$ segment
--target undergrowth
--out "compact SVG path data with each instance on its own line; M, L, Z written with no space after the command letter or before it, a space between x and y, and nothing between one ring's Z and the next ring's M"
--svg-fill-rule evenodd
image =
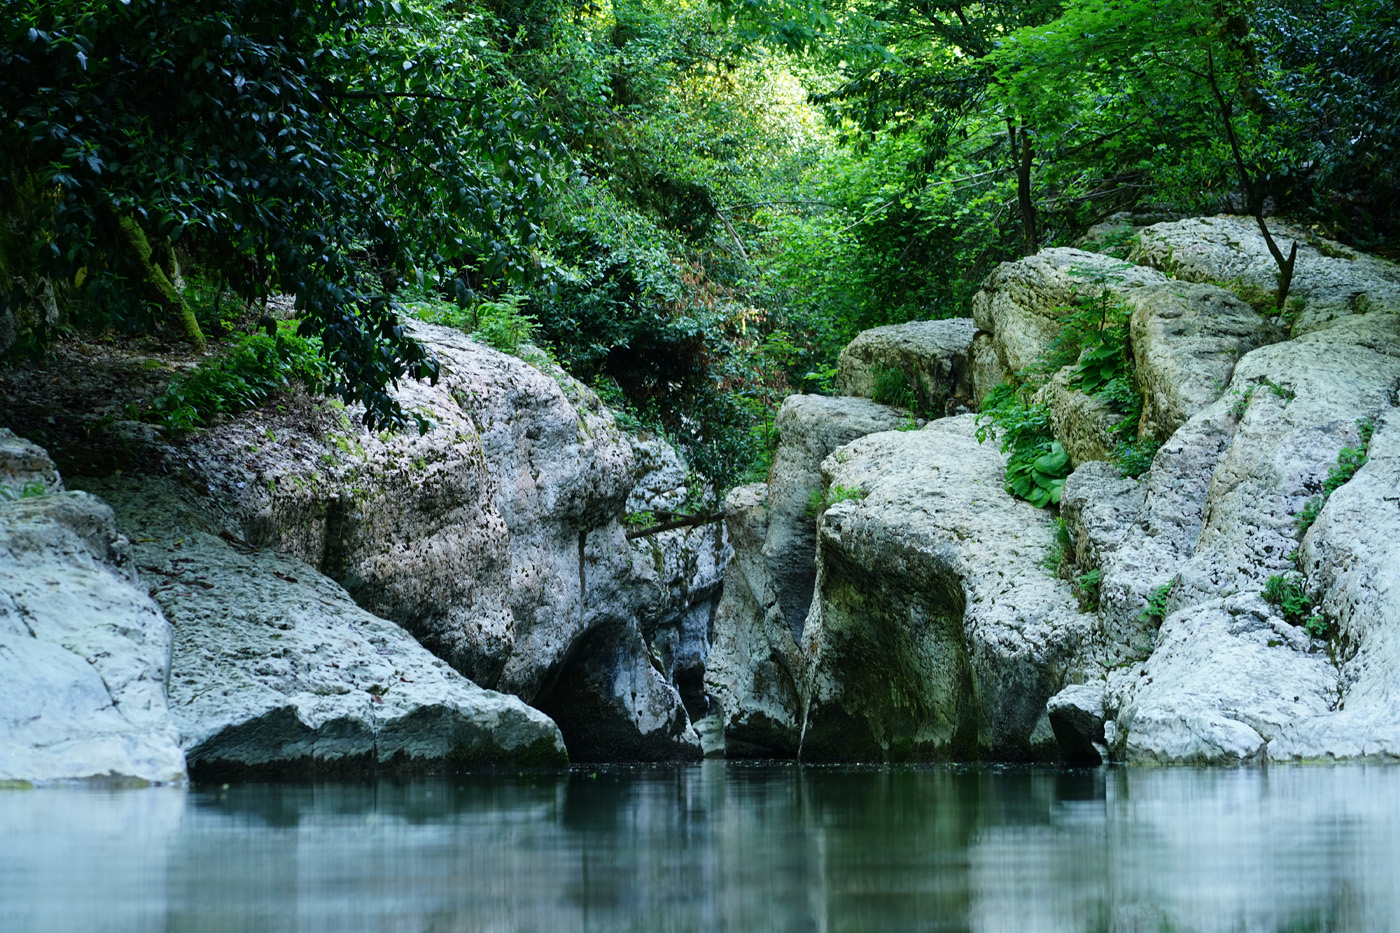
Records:
M272 396L299 384L316 393L325 391L331 377L330 365L323 355L320 338L297 336L295 321L278 322L272 334L258 332L242 335L224 352L173 380L168 388L154 400L150 409L140 413L144 419L154 421L174 430L189 430L208 425L217 417L228 416L262 405Z

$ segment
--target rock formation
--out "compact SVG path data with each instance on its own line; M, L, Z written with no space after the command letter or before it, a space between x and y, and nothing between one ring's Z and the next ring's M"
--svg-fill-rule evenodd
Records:
M1216 217L1124 229L1133 263L1081 250L1053 249L996 269L972 304L978 332L933 372L967 373L978 401L1007 373L1036 378L1057 439L1078 467L1062 488L1060 536L1048 516L1005 494L995 446L977 444L966 419L941 419L918 431L877 430L830 451L822 466L825 511L816 522L813 598L803 601L805 552L793 550L781 597L768 561L779 479L732 493L728 512L736 558L716 626L710 678L723 709L731 755L793 748L810 760L1046 756L1058 747L1068 759L1203 763L1400 755L1396 580L1400 580L1395 443L1400 395L1400 268L1278 223L1278 235L1301 240L1292 304L1281 312L1256 299L1272 281L1271 261L1251 218ZM1065 321L1103 296L1122 304L1141 412L1134 423L1079 388L1073 360L1052 362ZM844 386L864 390L873 347L918 357L917 328L905 324L906 341L877 331L854 342ZM1141 479L1124 476L1111 460L1122 437L1160 448ZM811 608L787 645L774 637L778 605ZM948 357L946 341L929 337L925 351L932 361ZM1356 475L1337 473L1344 459Z
M193 767L285 771L367 761L389 767L436 755L460 762L559 760L553 723L496 690L519 697L557 718L571 755L579 760L699 758L702 746L689 718L706 710L702 670L727 553L722 527L713 523L627 540L624 514L680 505L687 497L685 470L665 443L628 438L593 394L538 354L529 362L496 352L448 328L414 325L414 333L437 354L443 369L437 385L407 383L398 390L404 407L432 419L428 433L377 434L357 426L353 412L293 399L287 409L258 409L181 439L72 406L85 421L73 432L108 454L85 461L87 445L65 446L63 454L89 470L86 485L124 503L118 518L164 530L135 536L183 541L183 557L209 569L202 579L257 574L267 595L250 617L197 590L178 590L163 607L172 620L201 618L233 645L250 666L236 675L207 665L185 665L194 683L229 676L247 689L195 713L200 725L180 724ZM166 594L173 555L151 553L141 583ZM114 358L112 379L137 378L150 368L144 361ZM286 659L315 650L339 673L302 669ZM287 652L284 605L300 605L296 652ZM286 577L314 581L312 595L286 593ZM395 676L422 684L406 702ZM198 654L221 653L196 639L186 644ZM408 633L457 670L446 668L416 645ZM394 666L417 650L412 672ZM112 473L150 477L113 484ZM264 745L240 745L253 732ZM52 399L20 399L38 408Z

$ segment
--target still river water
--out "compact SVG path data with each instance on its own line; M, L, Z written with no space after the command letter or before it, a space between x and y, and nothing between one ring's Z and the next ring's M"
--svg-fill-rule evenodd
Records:
M68 790L0 791L0 931L347 931L603 930L1373 931L1400 930L1400 766L1274 767L1266 770L1110 769L1072 771L941 768L825 769L715 763L695 766L349 784L204 786L115 791Z

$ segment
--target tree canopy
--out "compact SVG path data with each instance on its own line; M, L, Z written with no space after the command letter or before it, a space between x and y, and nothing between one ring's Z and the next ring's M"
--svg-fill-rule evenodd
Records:
M9 0L0 28L0 287L12 305L36 278L56 286L72 326L161 331L199 344L206 329L180 289L179 265L247 296L294 293L301 334L321 337L333 389L381 426L411 420L392 400L395 381L433 377L436 363L404 332L404 299L512 309L563 366L598 389L625 419L677 439L703 474L723 488L764 468L775 404L790 390L825 391L840 347L864 327L959 314L992 264L1072 239L1113 211L1289 213L1359 247L1393 252L1400 209L1400 29L1390 0L1215 0L1164 5L1138 0L509 0L232 0L216 9L193 0Z

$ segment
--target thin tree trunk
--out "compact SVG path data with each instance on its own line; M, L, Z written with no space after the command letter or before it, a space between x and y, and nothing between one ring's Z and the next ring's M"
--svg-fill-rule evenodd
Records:
M143 282L150 297L166 311L178 320L186 337L201 352L206 351L207 345L194 313L159 264L147 236L132 216L117 218L117 224L126 245L141 267Z
M1233 108L1221 89L1217 79L1213 53L1207 48L1208 79L1226 130L1227 137L1249 210L1257 222L1271 255L1278 266L1276 298L1276 309L1283 312L1291 285L1298 248L1297 242L1293 241L1289 254L1286 259L1268 228L1263 215L1263 198L1252 182L1233 123Z
M1008 118L1007 123L1010 146L1017 163L1017 192L1022 228L1022 256L1032 256L1038 252L1037 218L1031 187L1034 150L1029 135L1023 126L1019 131L1012 120Z

